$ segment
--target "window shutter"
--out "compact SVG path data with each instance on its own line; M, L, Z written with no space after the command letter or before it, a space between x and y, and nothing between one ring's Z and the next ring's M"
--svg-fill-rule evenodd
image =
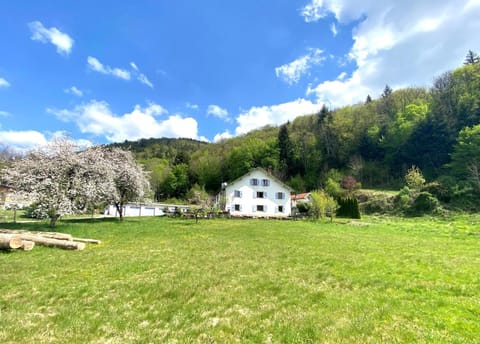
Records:
M267 205L262 206L264 207L264 212L267 212Z
M253 192L253 197L254 199L258 197L257 196L256 191Z
M239 191L239 197L242 198L242 191Z
M254 204L252 207L252 212L256 212L256 207Z
M264 198L267 198L267 192L264 192Z

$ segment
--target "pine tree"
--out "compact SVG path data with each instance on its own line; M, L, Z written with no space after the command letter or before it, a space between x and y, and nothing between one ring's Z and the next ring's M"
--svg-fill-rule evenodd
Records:
M466 56L464 63L464 65L475 64L479 62L480 62L480 56L476 53L471 50L469 50Z

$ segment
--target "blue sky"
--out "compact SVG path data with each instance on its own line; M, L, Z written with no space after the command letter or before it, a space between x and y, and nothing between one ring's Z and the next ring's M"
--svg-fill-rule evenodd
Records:
M23 149L44 143L58 135L67 135L83 144L115 142L153 137L187 137L211 142L242 134L265 125L279 125L298 116L317 112L324 103L331 108L364 101L367 95L377 98L387 83L393 88L412 86L429 86L435 76L461 65L468 50L479 51L480 0L387 0L383 1L367 0L259 0L229 1L221 0L53 1L22 0L0 2L0 145Z

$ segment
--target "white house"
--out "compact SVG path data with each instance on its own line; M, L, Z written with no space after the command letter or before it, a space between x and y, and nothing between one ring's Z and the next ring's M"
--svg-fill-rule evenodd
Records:
M291 215L291 195L292 189L273 176L272 174L261 168L256 168L243 176L226 185L225 190L225 210L233 216L260 217L287 217Z

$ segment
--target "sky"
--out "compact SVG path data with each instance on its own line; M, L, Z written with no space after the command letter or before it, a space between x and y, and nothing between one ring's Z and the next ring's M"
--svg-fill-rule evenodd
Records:
M377 99L387 84L394 89L405 87L430 87L435 77L462 65L468 50L480 52L480 0L241 0L142 0L106 1L0 0L0 146L24 150L44 144L56 136L67 136L84 146L153 137L188 138L212 142L244 134L267 125L280 125L299 116L316 113L324 104L331 109L364 101L368 95Z

